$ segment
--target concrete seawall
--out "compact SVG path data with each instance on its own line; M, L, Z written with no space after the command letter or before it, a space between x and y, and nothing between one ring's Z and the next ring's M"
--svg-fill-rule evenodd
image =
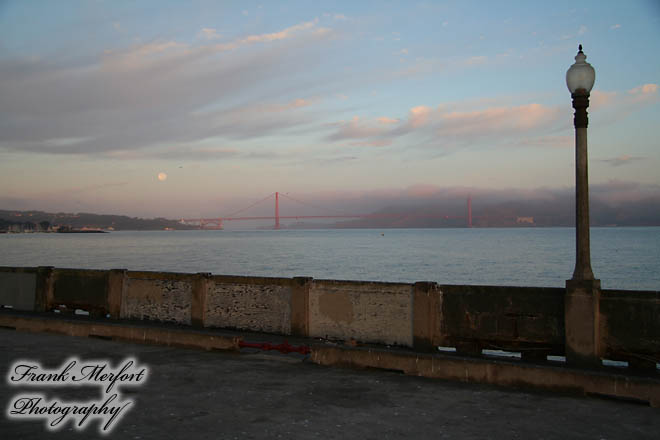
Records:
M227 329L349 342L351 346L374 343L376 347L396 346L413 352L435 355L441 350L472 358L489 359L493 351L554 368L558 365L583 367L584 356L574 361L570 347L577 340L596 337L593 347L587 354L590 368L602 368L602 359L618 361L617 375L624 371L658 380L660 375L657 365L660 360L660 292L644 291L599 290L597 295L585 297L597 312L590 321L582 319L567 299L567 289L557 288L445 285L429 282L403 283L321 280L304 277L281 278L232 276L115 270L96 270L0 267L0 305L17 311L47 313L57 312L62 317L71 317L83 311L92 317L116 323L134 321L175 324L193 329Z

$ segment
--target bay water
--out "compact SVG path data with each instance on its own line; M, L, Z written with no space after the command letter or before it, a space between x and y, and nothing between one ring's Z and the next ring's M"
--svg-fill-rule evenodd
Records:
M60 268L126 269L159 271L283 277L308 276L321 279L363 280L400 282L433 281L443 284L460 284L563 287L566 279L571 278L575 262L575 233L573 228L474 228L465 229L364 229L213 231L117 231L105 234L0 234L0 266L54 266ZM660 227L630 228L591 228L592 268L605 289L660 290Z

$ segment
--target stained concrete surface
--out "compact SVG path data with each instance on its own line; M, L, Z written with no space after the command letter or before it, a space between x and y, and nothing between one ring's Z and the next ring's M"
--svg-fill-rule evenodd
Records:
M121 389L137 402L109 435L100 436L97 422L82 431L76 431L70 424L57 431L47 431L44 420L22 421L10 420L4 415L13 395L34 390L8 385L5 379L0 384L3 415L0 421L0 437L8 439L79 439L98 438L121 439L277 439L353 439L445 438L450 439L497 438L580 439L657 439L660 432L660 410L637 404L589 397L578 397L445 382L406 376L398 373L372 370L362 371L324 367L305 362L301 355L212 352L47 334L34 334L0 328L0 365L5 378L11 363L20 359L39 361L45 369L60 367L66 358L75 356L82 360L109 359L112 365L131 355L150 368L148 382L142 387ZM101 394L97 387L39 389L50 397L66 401L96 398Z

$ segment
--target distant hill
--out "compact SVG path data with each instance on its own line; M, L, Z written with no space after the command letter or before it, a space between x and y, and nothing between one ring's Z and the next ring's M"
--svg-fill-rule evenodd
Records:
M67 226L74 229L91 228L118 230L157 230L172 229L183 230L196 228L181 224L177 221L163 218L146 219L117 215L108 215L88 213L51 213L39 211L20 211L0 210L0 230L6 230L13 225L22 225L25 229L40 229L36 226L47 221L51 227L62 226ZM32 228L30 224L36 225Z
M575 211L574 198L570 196L561 196L551 199L535 199L489 202L485 200L473 200L472 227L569 227L575 225ZM422 228L467 227L467 204L465 198L456 200L426 201L421 204L405 204L386 207L365 218L338 222L332 227L341 228ZM590 220L592 226L660 226L660 197L649 197L644 199L619 202L615 204L607 203L593 196L590 205Z

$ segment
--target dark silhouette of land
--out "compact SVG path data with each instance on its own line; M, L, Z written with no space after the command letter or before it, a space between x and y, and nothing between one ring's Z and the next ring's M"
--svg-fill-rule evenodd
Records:
M117 215L107 215L87 213L51 213L39 211L16 211L0 210L0 231L27 232L40 232L53 231L62 228L62 232L66 232L95 229L110 230L138 230L197 229L194 227L182 224L178 221L162 218L146 219Z

